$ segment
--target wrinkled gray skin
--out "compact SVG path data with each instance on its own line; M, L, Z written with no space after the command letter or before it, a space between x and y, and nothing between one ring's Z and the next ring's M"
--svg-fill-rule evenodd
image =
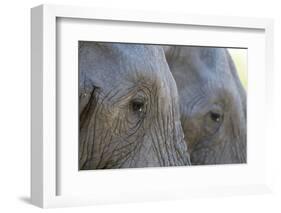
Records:
M247 132L246 127L246 94L244 89L241 84L232 60L227 50L223 48L215 48L193 47L174 46L172 47L164 47L169 66L177 84L180 100L181 121L190 153L190 157L192 165L220 164L237 163L246 163L246 136Z
M159 47L147 45L115 44L88 42L79 42L79 102L80 106L79 167L81 169L96 169L142 167L167 166L181 166L190 164L189 155L180 122L177 87L166 61L163 49Z

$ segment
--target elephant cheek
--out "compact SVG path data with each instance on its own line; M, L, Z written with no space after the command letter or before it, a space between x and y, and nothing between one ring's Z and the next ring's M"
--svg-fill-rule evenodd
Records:
M153 159L158 166L179 166L190 165L190 159L186 143L184 139L184 135L181 126L180 122L176 122L174 123L170 123L165 129L165 123L161 125L157 124L151 126L150 133L147 138L147 144L151 147Z

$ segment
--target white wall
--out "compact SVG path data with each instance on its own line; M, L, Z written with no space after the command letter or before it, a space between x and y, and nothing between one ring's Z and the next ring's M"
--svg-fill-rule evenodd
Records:
M35 212L39 209L29 204L28 198L29 194L30 162L29 152L30 146L30 74L30 8L43 3L70 4L78 4L72 0L41 1L33 0L10 0L1 2L0 20L2 29L0 34L1 48L1 76L0 81L1 103L0 108L1 142L2 146L0 150L1 173L0 178L0 206L1 212ZM181 12L196 14L209 14L239 16L270 17L275 19L275 104L276 114L275 119L276 133L281 132L277 122L281 117L277 109L281 109L281 64L280 60L281 50L281 11L277 1L266 0L258 1L234 0L229 1L221 0L202 0L184 1L171 0L166 2L162 1L143 0L138 2L117 0L91 1L80 0L78 5L83 5L130 9ZM174 212L178 211L191 212L241 212L276 212L281 210L281 181L281 153L281 143L280 136L276 135L275 141L272 141L275 176L274 194L269 195L217 198L205 198L180 201L154 203L100 206L67 209L71 212L81 211L86 212L145 212L149 211L160 212ZM67 210L65 209L56 209L55 212Z

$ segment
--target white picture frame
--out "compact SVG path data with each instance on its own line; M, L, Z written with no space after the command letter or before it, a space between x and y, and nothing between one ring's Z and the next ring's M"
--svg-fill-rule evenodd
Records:
M236 17L223 17L196 15L155 13L142 11L127 11L67 6L42 5L31 9L31 55L32 91L31 146L31 199L32 203L43 208L54 207L84 205L90 205L100 203L107 203L152 200L179 199L197 196L204 196L242 194L262 193L271 191L271 177L269 156L271 133L272 106L273 58L273 21L269 19L246 18ZM170 177L171 182L175 181L183 184L185 180L179 178L180 173L186 175L185 168L168 168L164 170L153 169L128 171L124 170L120 173L111 171L101 174L102 178L108 177L107 181L118 176L120 181L127 172L130 178L145 179L149 176L156 180L160 177L164 178L157 186L144 187L145 182L133 190L129 180L125 180L128 184L126 191L110 191L110 187L103 192L98 188L96 194L89 194L82 191L77 194L59 194L58 186L65 179L60 179L59 175L62 165L58 167L59 154L57 148L58 133L57 128L58 112L57 114L58 100L57 89L60 83L57 78L57 50L59 45L57 41L58 31L58 23L60 19L77 20L98 20L102 23L108 21L140 24L144 26L151 24L155 26L170 28L177 26L191 26L214 29L222 29L231 32L235 30L245 30L261 32L262 36L257 40L262 48L260 54L261 60L260 77L255 79L256 84L249 85L252 92L251 106L256 103L263 105L248 115L250 118L266 109L268 113L263 117L266 131L259 131L260 126L253 121L251 123L252 132L256 129L259 135L247 139L254 140L259 137L260 148L252 152L257 152L256 157L261 157L262 164L259 168L255 164L243 167L222 167L218 170L214 166L206 168L198 167L188 171L194 178L200 180L199 176L217 170L218 175L224 173L245 172L246 176L250 173L261 174L250 184L252 176L235 182L231 180L213 185L201 185L199 181L184 185L165 184L165 179ZM85 174L83 178L76 181L89 181L88 177L95 178L97 173ZM72 186L69 190L78 191L79 187L74 179L70 178ZM227 41L220 44L223 46L228 45ZM140 41L134 37L132 41ZM120 36L118 41L123 41ZM258 92L253 92L255 87ZM257 93L262 94L257 97ZM66 187L71 187L69 183ZM201 169L205 171L200 173Z

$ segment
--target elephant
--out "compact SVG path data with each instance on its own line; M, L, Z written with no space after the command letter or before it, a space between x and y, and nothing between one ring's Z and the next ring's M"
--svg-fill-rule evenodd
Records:
M200 47L190 46L163 46L168 64L176 82L179 94L181 121L183 130L190 155L191 165L198 165L227 164L238 164L247 162L247 124L247 103L246 92L239 79L236 68L227 48Z
M79 95L79 170L155 167L172 166L190 166L190 159L187 145L184 139L184 134L181 125L177 86L168 66L163 48L155 45L129 44L83 41L78 42Z

